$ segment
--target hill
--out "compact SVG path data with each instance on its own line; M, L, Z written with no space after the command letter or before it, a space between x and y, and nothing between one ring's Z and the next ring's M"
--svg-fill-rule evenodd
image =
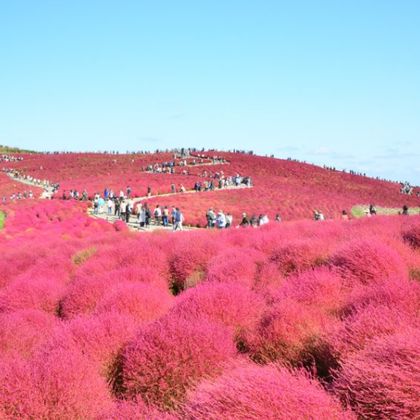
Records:
M91 199L95 193L101 194L106 187L113 190L116 195L130 185L133 197L145 197L149 188L153 196L159 196L150 200L150 205L182 206L188 224L205 225L205 212L209 207L231 213L238 220L244 211L249 215L267 214L271 219L279 213L284 221L311 218L314 209L321 210L327 218L339 218L342 210L349 212L356 206L373 204L384 207L401 207L405 204L411 207L419 207L418 188L411 196L400 194L400 183L370 178L365 176L322 168L318 166L295 161L256 156L244 153L208 152L193 153L187 160L174 158L173 153L166 152L133 154L77 153L27 154L22 161L11 163L7 166L17 170L22 174L60 184L60 188L54 197L59 198L71 190L82 193L85 189ZM230 190L218 189L219 179L238 175L251 178L253 188ZM200 193L162 197L175 189L178 193L183 187L190 191L198 181L202 186ZM174 162L173 173L161 173L168 162ZM215 186L214 191L203 192L205 183L212 181Z

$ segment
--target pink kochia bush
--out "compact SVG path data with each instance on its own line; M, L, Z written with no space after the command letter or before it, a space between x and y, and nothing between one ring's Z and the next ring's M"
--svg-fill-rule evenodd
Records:
M402 332L382 337L363 350L346 359L337 375L333 388L343 401L349 404L360 418L401 419L411 419L418 418L420 414L419 396L420 392L420 355L419 350L420 330L409 328Z
M13 356L18 355L22 357L30 357L37 349L51 334L58 321L55 317L42 311L34 309L25 309L16 311L0 314L0 354L3 356Z
M106 313L98 316L84 317L79 317L67 322L62 322L53 332L50 338L42 345L42 350L46 355L58 349L62 349L66 351L81 351L101 375L112 383L114 371L118 356L124 345L135 335L138 325L132 317L115 313Z
M280 361L298 365L304 362L313 355L320 343L320 339L328 322L328 318L317 309L303 306L293 299L279 299L265 313L252 333L247 338L246 343L252 359L260 363L266 363L274 361Z
M367 284L374 282L378 282L387 278L396 277L407 278L407 268L398 253L391 248L377 240L357 239L344 245L333 254L330 261L333 267L343 278L346 284L352 286L358 283Z
M326 393L317 381L308 378L305 374L298 372L292 372L286 369L273 366L259 367L255 365L244 365L228 371L214 381L205 381L200 384L197 389L189 394L184 409L186 419L209 420L230 419L243 420L252 419L283 420L296 419L300 420L325 418L332 419L350 419L354 417L348 412L344 412L339 403Z
M251 287L255 285L258 266L260 264L265 260L265 255L250 248L237 248L224 251L212 258L209 262L207 268L207 280L210 281L239 283Z
M363 308L344 319L340 324L336 325L334 331L327 331L327 339L330 344L333 354L337 357L345 360L350 355L365 348L370 345L373 340L379 337L399 332L410 326L415 327L420 327L419 317L409 311L405 311L404 307L395 307L391 308L381 305L376 305L372 304Z
M335 314L340 311L345 301L346 294L339 276L335 273L325 267L321 267L314 270L309 270L299 275L289 277L285 283L277 290L277 299L286 298L292 298L303 305L318 309L327 314Z
M88 269L84 268L77 273L72 283L67 289L60 303L60 315L66 319L70 319L79 315L94 313L99 303L101 303L103 312L106 308L110 309L112 295L127 294L130 287L137 291L130 299L132 306L128 302L113 302L116 306L115 310L123 310L124 305L127 305L126 311L129 311L129 307L134 310L135 299L134 295L139 297L143 292L150 296L150 300L156 300L160 294L162 301L162 308L168 307L170 297L167 282L149 267L124 267L106 272L91 273ZM137 304L138 310L142 310L139 306L139 302L137 299ZM107 304L103 299L108 300Z
M7 418L60 419L91 419L109 407L112 403L105 380L101 378L87 358L82 355L80 351L63 351L63 349L58 349L47 354L42 352L38 354L29 363L18 360L4 365L0 362L0 377L2 385L0 392L0 405Z
M174 244L169 257L169 264L171 276L171 287L175 293L193 286L202 281L205 275L208 261L218 252L220 245L212 238L207 235L194 233L194 236L181 236Z
M169 291L165 291L155 286L149 284L128 282L124 282L115 286L105 294L102 299L98 304L96 308L96 313L114 312L129 315L136 319L139 322L152 320L157 318L166 313L172 304L173 298L169 293Z
M412 224L412 225L408 227L404 230L402 235L404 240L413 247L413 248L418 249L420 248L420 225L418 224Z
M85 315L92 314L95 310L98 303L109 289L113 286L114 283L110 277L84 275L78 275L67 289L59 304L59 313L62 318L67 319L71 319L80 315Z
M31 278L28 276L21 276L4 288L0 290L0 312L5 312L23 309L37 309L54 314L57 312L60 299L64 293L65 287L53 278Z
M374 283L369 285L357 284L345 298L345 302L341 311L343 316L346 316L362 309L367 306L374 305L388 309L393 309L397 308L408 314L414 315L418 315L420 310L420 286L417 282L408 280L407 278L397 278L385 279L379 283Z
M126 396L130 398L141 397L145 402L167 410L177 408L184 398L187 390L204 377L216 376L221 372L225 363L235 357L236 353L230 331L225 327L211 322L205 319L187 321L181 318L167 317L139 330L137 335L128 345L122 355L122 370L123 388Z
M212 321L221 323L233 330L235 339L239 343L242 337L255 327L263 313L266 306L262 297L245 286L233 283L203 283L193 288L192 288L181 294L177 299L176 305L172 308L169 314L170 317L181 318L187 321L206 318Z
M319 266L325 263L328 255L328 248L326 242L311 240L295 240L284 244L280 243L280 246L274 248L270 257L271 261L275 263L281 273L285 276L305 271L305 270Z

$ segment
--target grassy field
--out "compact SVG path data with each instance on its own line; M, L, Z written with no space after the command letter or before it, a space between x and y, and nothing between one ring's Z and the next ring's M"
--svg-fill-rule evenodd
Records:
M400 211L401 212L402 212L402 208L394 208L382 207L376 206L377 214L380 215L398 215ZM367 211L369 210L369 206L367 205L357 205L359 206L354 206L351 211L353 217L359 218L365 216ZM413 207L409 208L409 215L416 215L420 214L420 207Z
M4 213L0 211L0 228L1 230L4 226L5 218L5 213Z

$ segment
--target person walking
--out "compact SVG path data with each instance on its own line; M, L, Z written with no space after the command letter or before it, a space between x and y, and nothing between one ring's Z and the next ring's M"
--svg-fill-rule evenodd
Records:
M233 225L233 217L231 213L227 213L226 216L226 226L224 227L229 228Z
M163 210L162 216L162 220L163 226L167 227L168 226L169 216L169 210L167 206L165 206Z
M176 208L175 218L175 222L173 227L173 231L180 230L182 231L183 229L183 225L184 217L180 209L178 208Z
M126 204L125 219L126 223L129 223L130 216L132 209L128 200Z
M220 210L216 218L216 227L219 229L224 229L226 226L226 217L223 212L224 211Z
M161 209L159 205L157 205L154 211L154 215L155 221L156 226L160 225L161 217L162 217L162 213Z
M108 215L112 215L113 206L113 202L111 198L109 197L107 201L107 207L108 211L107 213Z

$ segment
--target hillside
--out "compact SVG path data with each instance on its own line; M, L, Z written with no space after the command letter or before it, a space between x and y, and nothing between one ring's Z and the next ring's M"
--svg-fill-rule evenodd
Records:
M130 185L134 197L145 196L149 186L153 195L162 195L171 192L171 184L178 192L182 184L188 190L192 190L196 182L214 181L217 191L201 193L154 198L149 205L174 205L182 207L188 224L203 225L205 212L210 207L232 213L237 220L244 211L249 215L256 214L266 214L272 219L276 214L280 214L283 220L293 220L312 217L313 209L321 210L327 218L338 218L343 210L350 212L354 206L373 204L384 207L400 207L406 204L411 207L418 207L420 201L416 194L409 196L400 194L400 184L358 175L325 169L314 165L294 161L263 157L240 153L231 153L212 151L203 153L206 157L193 156L185 167L175 166L175 174L165 173L146 173L147 166L173 161L173 153L121 154L109 154L77 153L24 155L24 161L10 163L8 167L16 169L23 174L60 184L60 188L55 196L59 198L68 190L87 191L90 198L96 193L102 193L107 186L117 194ZM217 182L221 174L226 177L239 175L251 178L253 187L248 189L218 191ZM224 159L223 165L211 160L214 155ZM176 165L182 160L176 159ZM192 165L194 159L196 164Z

